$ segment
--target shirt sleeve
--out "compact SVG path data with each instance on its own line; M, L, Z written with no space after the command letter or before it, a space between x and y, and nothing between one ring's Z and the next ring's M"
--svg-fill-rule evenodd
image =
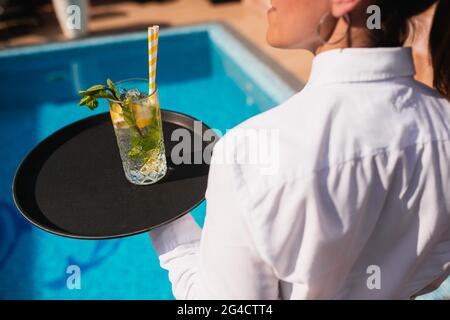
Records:
M239 188L240 180L233 165L225 164L211 164L206 195L206 215L203 231L196 223L191 215L189 214L167 225L156 228L150 232L151 240L160 260L161 267L168 270L173 292L176 299L278 299L278 280L274 274L272 268L261 259L252 239L246 215L246 206L243 202L245 196Z

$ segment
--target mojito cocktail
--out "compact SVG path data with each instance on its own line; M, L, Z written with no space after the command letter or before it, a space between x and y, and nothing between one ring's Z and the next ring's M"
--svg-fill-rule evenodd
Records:
M115 83L120 99L108 99L111 118L114 128L121 158L125 174L128 180L134 184L143 185L155 183L165 175L167 170L161 116L159 104L158 93L156 89L149 94L144 93L138 90L147 87L148 80L131 79Z
M158 42L159 26L148 27L148 47L149 79L130 79L114 83L109 78L106 85L99 84L78 92L82 97L79 103L80 106L85 106L92 110L98 107L98 99L107 99L123 166L127 179L134 184L143 185L155 183L165 175L167 170L161 116L159 105L158 93L156 85L156 66Z

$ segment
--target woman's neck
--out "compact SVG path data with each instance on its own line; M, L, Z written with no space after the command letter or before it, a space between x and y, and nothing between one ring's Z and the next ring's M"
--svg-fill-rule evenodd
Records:
M354 48L359 48L374 47L370 38L368 30L365 24L359 21L355 22L352 22L350 28L348 26L344 19L339 19L332 35L328 41L328 43L322 45L317 48L315 52L316 55L323 52L335 49ZM335 43L338 39L342 38L345 33L347 35L340 42Z

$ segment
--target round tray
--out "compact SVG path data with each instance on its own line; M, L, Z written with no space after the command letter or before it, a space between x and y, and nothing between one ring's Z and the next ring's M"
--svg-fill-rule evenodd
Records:
M109 113L104 113L81 120L59 130L37 145L27 156L18 167L13 183L13 196L17 207L29 222L46 231L66 237L86 239L107 239L128 236L144 232L174 220L189 212L203 201L206 189L209 166L203 157L203 151L211 143L218 141L218 136L214 135L212 141L203 141L203 132L210 128L204 124L194 131L194 122L199 121L184 114L161 109L168 170L166 176L155 184L143 186L133 185L125 177ZM174 164L170 156L173 148L180 141L171 141L171 135L174 130L181 128L188 129L191 142L191 164ZM193 162L200 157L202 163Z

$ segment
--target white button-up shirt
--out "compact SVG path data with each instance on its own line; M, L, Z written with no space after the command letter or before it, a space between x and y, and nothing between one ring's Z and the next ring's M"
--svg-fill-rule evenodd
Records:
M414 80L414 67L410 48L353 48L332 50L317 55L314 60L310 80L303 90L285 102L240 124L238 129L275 132L275 140L260 138L257 143L270 145L270 153L277 162L270 170L262 170L266 164L242 161L215 161L226 153L235 159L238 153L249 155L252 151L251 139L233 139L237 143L229 144L234 134L228 133L214 146L206 196L207 209L204 227L202 231L190 215L151 231L151 238L163 268L168 270L175 298L316 299L407 299L431 284L443 282L450 270L450 103L435 91Z

